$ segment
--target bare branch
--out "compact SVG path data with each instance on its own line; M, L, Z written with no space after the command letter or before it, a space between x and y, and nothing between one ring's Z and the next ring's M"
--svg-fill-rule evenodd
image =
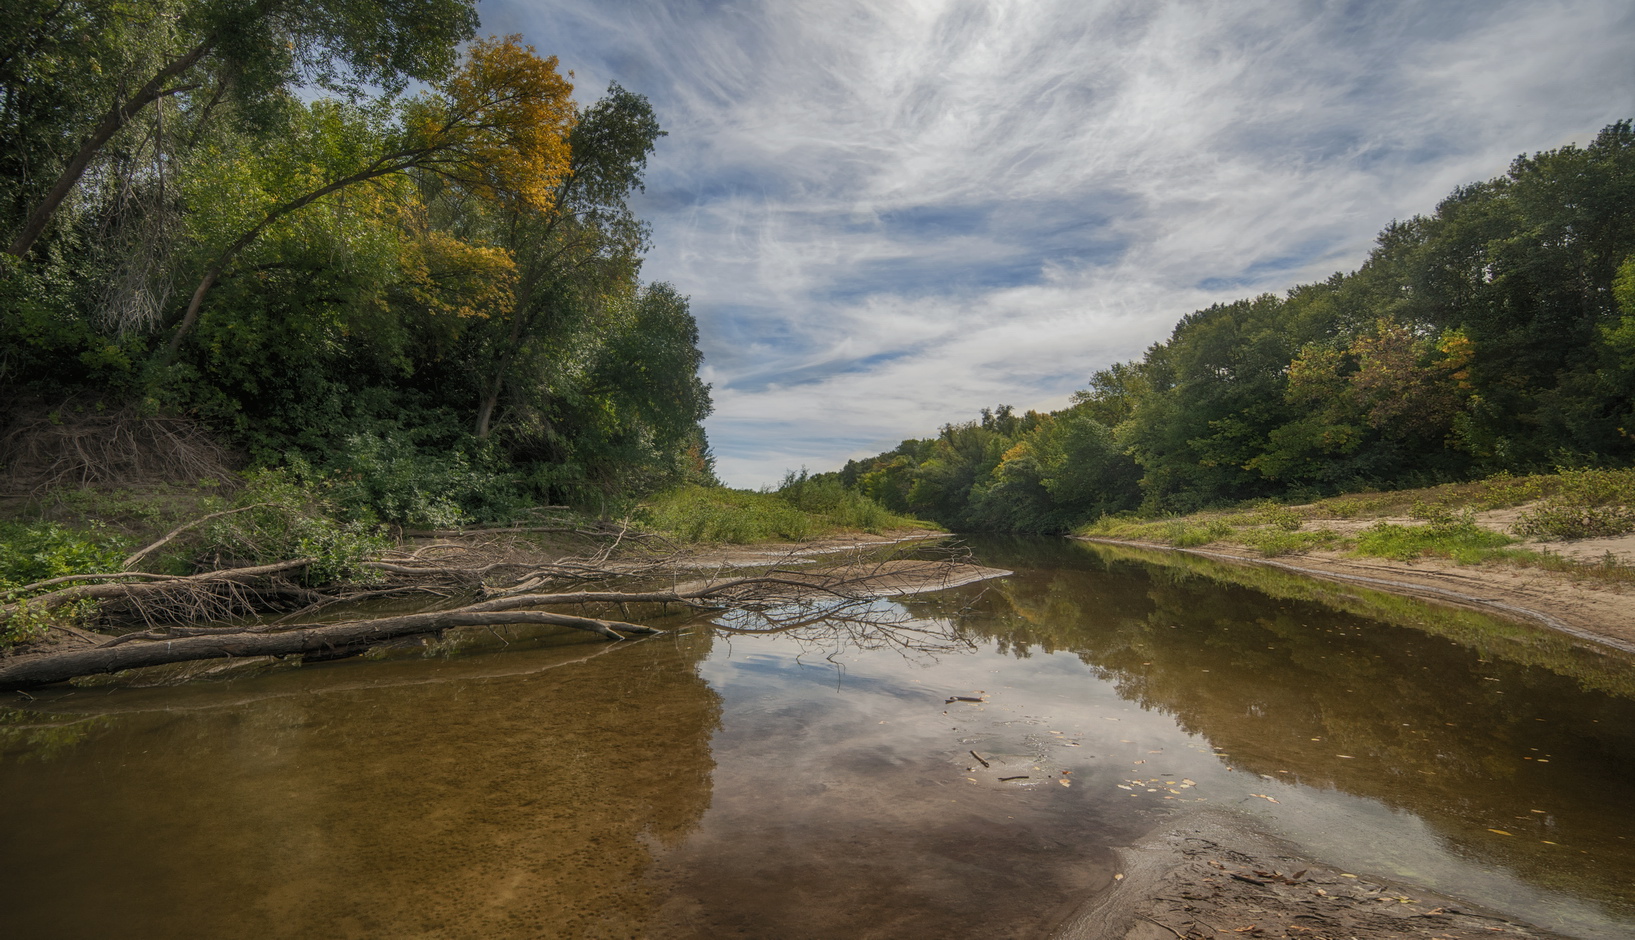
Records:
M252 505L208 514L176 528L160 539L139 550L128 557L121 564L121 571L128 571L140 560L171 541L182 533L203 523L213 519L272 505L271 503L260 503Z

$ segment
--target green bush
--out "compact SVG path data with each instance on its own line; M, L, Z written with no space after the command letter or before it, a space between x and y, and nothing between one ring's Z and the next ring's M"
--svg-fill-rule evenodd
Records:
M91 602L80 602L63 609L50 611L30 606L19 588L32 583L73 574L117 572L129 549L125 540L109 533L97 523L89 529L75 528L49 522L30 523L0 522L0 604L22 603L0 625L0 650L41 636L51 622L79 619Z
M299 558L312 558L305 575L310 583L373 580L374 572L361 563L388 546L377 525L364 520L339 520L320 486L291 469L253 471L245 488L235 497L234 506L240 510L207 523L197 537L191 537L183 543L198 563L206 566L271 563Z
M13 589L30 583L71 574L115 572L130 550L126 540L110 533L97 523L88 529L74 528L50 522L32 523L0 522L0 590Z
M1635 470L1575 470L1560 472L1556 492L1519 516L1515 528L1520 535L1541 539L1574 539L1622 535L1635 530Z
M1335 533L1326 529L1313 532L1303 532L1275 528L1242 531L1236 534L1237 541L1267 557L1271 557L1330 546L1337 538Z
M1185 548L1206 545L1232 536L1236 531L1230 523L1217 518L1200 525L1194 525L1183 522L1174 523L1164 532L1164 537L1176 547Z
M691 486L663 494L648 502L638 514L639 523L687 542L742 544L774 540L805 541L819 534L813 517L773 495L732 489Z
M516 472L495 469L480 454L475 458L462 451L428 452L418 448L402 436L365 433L347 437L344 453L332 463L333 495L337 502L354 515L416 528L449 528L468 522L480 522L508 518L527 502L519 492L520 479Z

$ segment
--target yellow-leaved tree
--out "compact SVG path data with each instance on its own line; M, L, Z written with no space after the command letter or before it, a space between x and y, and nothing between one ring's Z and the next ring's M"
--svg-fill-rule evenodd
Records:
M556 72L556 57L542 59L516 36L475 42L453 76L437 88L403 104L396 123L382 123L378 112L330 101L289 105L293 117L284 135L269 150L244 157L259 165L246 178L260 181L261 193L238 202L252 207L234 229L206 246L202 273L170 340L169 351L173 356L195 325L209 290L241 254L274 227L320 204L345 213L340 194L364 184L379 186L420 171L441 176L483 200L517 206L536 213L549 212L571 163L570 136L575 118L571 83Z

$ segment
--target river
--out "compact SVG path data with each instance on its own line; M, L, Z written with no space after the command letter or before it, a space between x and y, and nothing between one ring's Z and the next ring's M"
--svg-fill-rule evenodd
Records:
M0 712L0 935L20 937L1040 937L1114 880L1120 847L1199 812L1230 815L1336 865L1422 885L1577 938L1635 936L1635 657L1473 614L1269 572L1049 540L977 542L976 561L1016 571L1013 577L876 605L881 625L820 624L768 637L701 630L614 645L586 635L471 634L468 642L425 653L274 669L227 680L148 689L122 684L44 689Z

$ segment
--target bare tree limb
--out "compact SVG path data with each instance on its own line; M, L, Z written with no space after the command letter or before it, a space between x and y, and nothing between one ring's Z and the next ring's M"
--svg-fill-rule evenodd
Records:
M213 519L272 505L271 503L259 503L253 505L211 513L177 527L160 539L139 550L128 557L121 564L121 571L128 571L140 560L171 541L182 533L203 523Z

